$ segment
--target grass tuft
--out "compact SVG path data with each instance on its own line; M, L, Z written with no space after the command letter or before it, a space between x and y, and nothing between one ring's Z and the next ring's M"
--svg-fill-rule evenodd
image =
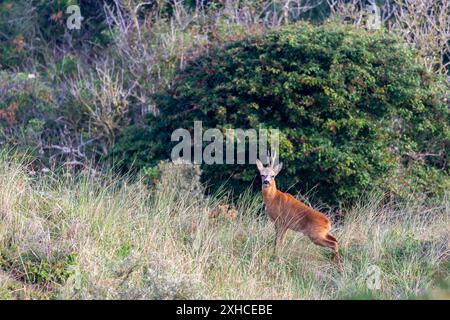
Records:
M450 278L449 245L450 223L448 197L434 204L411 203L394 206L383 205L381 198L373 195L347 211L345 217L333 232L340 242L343 259L343 272L339 274L330 262L330 252L314 245L302 235L290 231L279 256L273 256L274 228L263 213L261 196L246 192L234 203L226 192L205 198L196 182L191 187L181 180L182 165L165 165L164 175L156 186L113 176L60 175L49 172L30 176L24 161L3 153L0 157L0 299L187 299L206 298L219 299L383 299L448 298ZM210 213L224 204L234 209L232 219L225 215L212 218ZM179 192L176 186L184 183L183 192ZM374 278L379 271L379 282Z

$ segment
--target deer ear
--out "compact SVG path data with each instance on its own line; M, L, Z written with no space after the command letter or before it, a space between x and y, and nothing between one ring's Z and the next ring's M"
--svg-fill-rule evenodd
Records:
M279 175L278 174L281 170L283 166L283 163L281 162L273 169L275 174L275 175Z
M256 159L256 165L259 171L261 171L265 168L264 167L262 163L259 159Z

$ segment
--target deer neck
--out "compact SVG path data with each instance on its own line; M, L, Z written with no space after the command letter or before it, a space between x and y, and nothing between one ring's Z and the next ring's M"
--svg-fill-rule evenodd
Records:
M262 189L262 192L264 201L266 204L272 202L275 197L277 193L277 188L275 183L273 180L273 183L268 187Z

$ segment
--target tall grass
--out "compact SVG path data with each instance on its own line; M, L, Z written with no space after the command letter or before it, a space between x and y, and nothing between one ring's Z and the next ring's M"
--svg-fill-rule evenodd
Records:
M181 299L186 298L239 299L243 298L306 299L376 298L401 299L421 297L450 298L449 232L450 228L449 203L447 198L434 205L411 204L393 207L384 206L380 198L373 196L348 211L343 221L335 225L334 233L340 242L343 259L343 272L339 274L330 261L330 252L314 245L302 235L290 232L279 256L273 255L274 229L264 214L260 196L247 192L235 204L238 214L235 220L222 215L213 219L208 214L221 204L232 202L225 193L205 198L196 186L180 191L179 165L166 170L158 185L150 187L142 182L107 175L102 176L41 173L33 175L22 160L12 160L3 154L0 161L0 299ZM379 286L371 286L373 267L380 271Z

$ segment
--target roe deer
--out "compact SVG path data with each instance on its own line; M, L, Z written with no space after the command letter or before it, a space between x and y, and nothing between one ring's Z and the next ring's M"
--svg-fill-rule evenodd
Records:
M323 214L306 205L289 194L277 190L275 178L282 169L282 162L274 166L276 157L275 153L269 160L269 166L265 168L260 160L256 160L257 167L261 175L263 200L266 206L266 211L271 220L274 221L276 233L275 251L281 246L286 234L289 229L302 233L309 237L314 244L332 249L333 251L332 261L340 266L340 260L338 250L338 243L335 237L330 234L331 224L330 220Z

